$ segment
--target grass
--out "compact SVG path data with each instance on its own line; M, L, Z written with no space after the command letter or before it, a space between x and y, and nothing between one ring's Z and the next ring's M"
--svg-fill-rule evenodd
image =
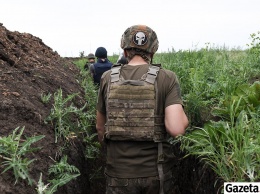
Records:
M185 105L185 109L190 121L190 125L185 135L178 138L173 142L181 144L181 149L187 153L187 156L193 155L199 158L212 168L221 180L238 182L239 181L259 181L260 162L260 144L259 140L260 121L259 117L260 113L260 53L257 46L247 50L229 50L218 48L207 48L196 51L173 51L156 55L154 61L161 62L165 68L175 72L178 76L181 86L182 95Z
M259 57L249 51L231 50L227 50L219 48L213 49L202 49L198 51L177 51L179 52L172 51L168 53L163 53L155 55L154 63L162 63L162 66L176 73L180 82L183 99L185 103L185 107L192 125L193 126L202 126L205 121L205 115L210 115L211 108L219 105L222 101L233 93L239 85L250 82L259 76L259 65L260 67Z

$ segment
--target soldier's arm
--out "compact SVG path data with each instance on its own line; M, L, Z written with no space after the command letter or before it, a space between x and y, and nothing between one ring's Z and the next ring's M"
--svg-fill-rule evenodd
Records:
M106 115L98 111L97 110L96 123L96 129L98 134L98 138L101 143L103 142L105 131Z
M179 135L183 135L185 132L185 130L188 126L189 122L187 117L185 113L181 104L172 104L174 105L167 106L165 109L165 124L167 132L172 136L175 137Z

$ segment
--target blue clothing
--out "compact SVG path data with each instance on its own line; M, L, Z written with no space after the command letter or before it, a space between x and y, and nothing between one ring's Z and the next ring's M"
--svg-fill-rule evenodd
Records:
M107 59L106 59L103 61L102 59L98 59L96 63L93 64L91 70L92 68L92 72L94 83L98 85L100 84L100 80L102 75L105 71L110 70L113 64Z

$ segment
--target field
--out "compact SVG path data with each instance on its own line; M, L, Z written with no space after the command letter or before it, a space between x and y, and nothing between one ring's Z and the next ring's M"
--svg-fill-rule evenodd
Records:
M260 181L259 167L260 155L259 149L260 143L258 138L260 130L260 84L259 80L260 74L259 48L255 47L253 49L245 51L237 50L228 50L224 48L207 48L194 52L187 51L181 52L171 52L160 55L155 61L161 61L162 64L167 64L165 67L175 72L179 76L179 80L181 84L183 98L185 102L185 109L190 121L190 126L185 136L172 141L174 143L179 143L182 151L185 151L185 157L190 156L194 156L213 170L217 176L216 183L229 182Z
M202 182L208 169L213 170L216 176L213 182L220 187L211 192L221 191L223 182L254 181L260 181L259 169L260 153L259 154L260 143L258 137L260 130L260 69L259 48L255 47L245 51L237 49L229 50L225 48L211 48L207 45L206 48L195 51L171 51L155 55L154 63L161 63L163 67L176 73L179 79L181 86L183 99L185 103L185 109L190 121L190 125L185 136L172 140L173 146L180 146L181 152L178 153L183 160L188 159L191 163L201 161L202 167L187 168L190 164L184 167L183 172L189 174L195 169L202 175L198 176ZM185 191L185 193L195 193L202 185L193 180L194 186L190 185L189 191ZM179 184L188 185L187 180L179 180ZM116 60L111 57L111 61ZM181 163L179 167L183 167Z
M82 69L86 61L84 57L76 59L63 58L43 43L41 39L25 33L11 32L0 25L0 103L0 169L2 173L0 177L0 193L13 193L26 194L30 193L47 194L55 193L70 194L100 194L104 193L104 151L97 141L95 130L95 108L97 89L93 84L88 72ZM212 48L207 44L203 49L192 51L180 51L170 50L165 53L159 53L155 55L153 63L161 63L163 67L176 73L181 85L181 90L186 112L190 121L190 125L185 135L171 140L173 151L176 156L176 167L173 171L176 180L173 189L175 193L192 194L214 194L221 193L224 181L260 181L260 143L259 139L260 127L260 56L259 35L254 34L247 50L220 48ZM109 56L110 62L116 62L118 55Z

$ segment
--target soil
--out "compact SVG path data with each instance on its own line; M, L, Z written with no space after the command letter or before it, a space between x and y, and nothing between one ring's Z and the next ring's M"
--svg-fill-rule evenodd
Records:
M64 96L75 93L79 93L78 97L74 100L75 105L81 107L85 102L83 89L77 81L80 71L73 63L72 58L63 58L49 47L39 38L28 33L12 32L8 30L0 23L0 137L9 135L17 127L25 127L22 138L38 135L45 135L43 139L32 145L41 149L27 156L31 159L36 159L30 166L29 172L32 179L37 183L41 172L45 185L50 178L48 175L48 167L53 164L53 159L59 160L59 149L63 142L54 143L55 138L54 127L49 123L45 123L44 120L50 113L53 104L53 100L46 104L42 103L41 96L49 93L54 94L57 90L61 88ZM175 193L190 194L216 194L218 190L218 186L214 186L216 179L215 174L196 159L191 157L183 158L184 154L180 152L177 146L174 146L174 152L179 159L176 163L176 167L173 172L176 178L173 189ZM104 167L104 157L102 156L93 161L87 160L84 156L85 144L80 138L74 138L66 152L68 159L68 163L75 166L80 170L81 174L76 180L71 181L58 189L57 194L104 194L104 177L90 181L90 174L100 166ZM32 194L37 193L35 189L35 185L29 187L28 182L20 179L15 185L15 179L11 170L0 175L0 194ZM2 172L4 168L0 165L0 171Z

